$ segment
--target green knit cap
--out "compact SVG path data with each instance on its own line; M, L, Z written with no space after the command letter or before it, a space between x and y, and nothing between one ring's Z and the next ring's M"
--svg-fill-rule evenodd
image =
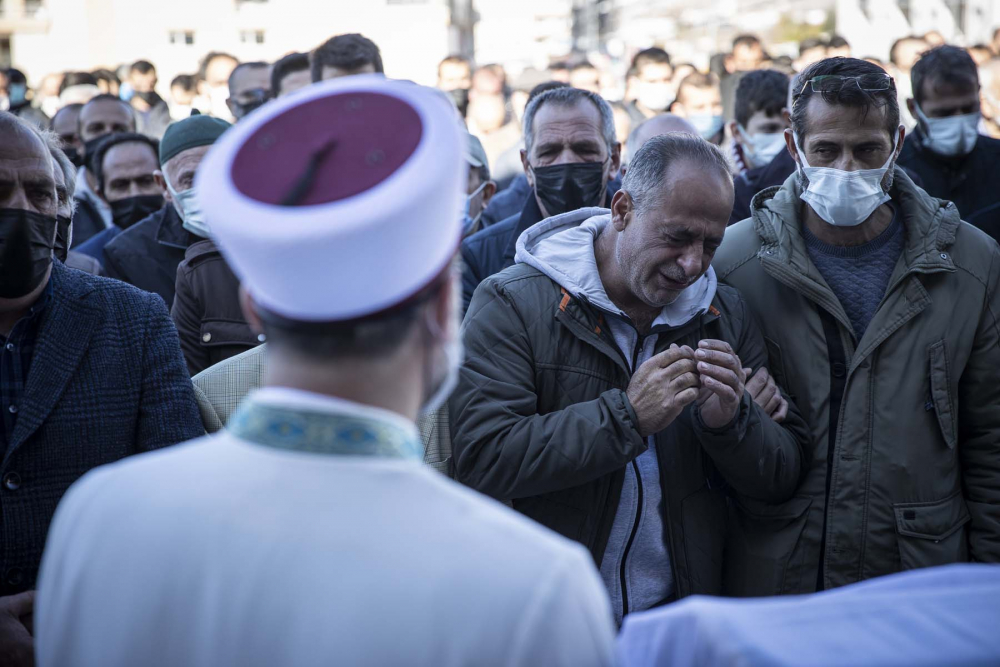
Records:
M224 120L205 115L195 115L173 123L169 125L159 145L159 161L161 166L165 165L170 159L187 150L197 147L211 145L232 125Z

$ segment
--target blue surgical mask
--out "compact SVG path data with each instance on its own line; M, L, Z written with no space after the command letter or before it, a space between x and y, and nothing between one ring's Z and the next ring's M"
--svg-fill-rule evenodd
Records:
M737 125L738 130L742 135L744 139L742 146L744 157L747 161L747 168L754 168L767 165L786 147L784 132L780 131L776 133L758 133L751 136L742 125Z
M917 118L921 121L925 133L923 145L930 150L940 155L950 157L968 155L975 148L979 135L978 128L981 117L980 112L941 118L931 118L926 116L917 104L916 106Z
M203 211L197 200L196 192L193 187L179 192L175 191L167 180L167 188L173 200L174 205L183 221L183 228L195 235L206 239L210 238L210 228L205 220Z
M474 218L469 215L471 202L478 194L482 192L489 181L483 183L471 194L465 198L463 208L463 236L468 235L473 231L482 214L482 210Z
M701 137L706 140L710 140L717 136L722 129L724 124L724 118L722 115L702 114L696 114L686 118L696 129Z
M841 227L855 227L866 221L877 208L891 199L882 186L886 174L892 166L899 135L898 129L893 146L885 163L881 168L849 171L832 168L810 167L796 135L795 143L800 159L799 168L808 180L808 185L801 195L801 199L808 204L819 217L831 225Z
M10 105L13 106L23 103L26 99L27 88L25 84L18 83L8 85L8 96Z

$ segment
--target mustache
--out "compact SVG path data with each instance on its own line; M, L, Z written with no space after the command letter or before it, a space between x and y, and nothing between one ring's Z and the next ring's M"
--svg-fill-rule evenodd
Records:
M675 270L668 268L660 271L661 275L674 282L682 284L686 287L688 287L696 282L698 278L692 279L679 269Z

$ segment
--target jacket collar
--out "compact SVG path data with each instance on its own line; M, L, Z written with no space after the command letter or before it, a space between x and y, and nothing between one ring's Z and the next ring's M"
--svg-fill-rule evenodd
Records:
M948 251L954 243L961 220L954 204L934 198L918 188L898 165L894 173L894 183L890 194L900 216L905 232L904 260L909 270L928 272L954 270L954 265ZM816 272L809 260L801 230L802 187L795 172L781 186L763 190L754 197L751 206L754 228L762 242L759 257L769 256L788 265L805 276Z
M166 246L186 250L193 241L193 235L183 227L183 222L172 203L166 202L164 208L155 214L161 217L155 236L157 243Z
M90 339L100 320L100 310L86 302L87 297L94 289L90 279L67 268L60 262L53 262L51 278L52 299L42 316L35 350L25 390L24 400L4 460L8 460L15 450L36 432L58 402L88 348Z
M361 456L422 460L424 452L416 427L400 416L385 410L332 397L289 388L268 387L257 391L247 399L226 427L235 437L270 448L319 454Z

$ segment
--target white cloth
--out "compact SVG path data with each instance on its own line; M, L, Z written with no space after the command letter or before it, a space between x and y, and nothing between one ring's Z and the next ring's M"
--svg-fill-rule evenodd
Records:
M668 665L679 667L710 665L900 667L975 665L999 665L1000 657L1000 566L979 564L947 566L906 572L812 595L741 600L693 596L670 606L627 617L617 644L621 664L637 667Z
M94 470L71 488L56 513L42 566L35 618L38 665L68 667L79 665L126 666L473 665L603 665L613 663L613 628L607 598L587 551L414 461L315 454L275 449L237 439L226 432ZM339 412L346 404L283 390L264 390L256 400Z

